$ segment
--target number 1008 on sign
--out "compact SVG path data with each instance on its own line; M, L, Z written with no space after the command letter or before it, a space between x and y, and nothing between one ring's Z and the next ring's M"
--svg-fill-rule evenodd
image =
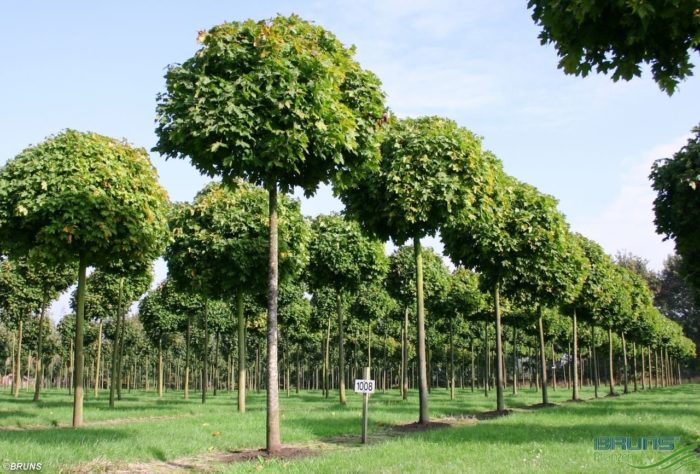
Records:
M354 391L357 393L374 393L375 385L375 380L357 379L355 381L355 387Z

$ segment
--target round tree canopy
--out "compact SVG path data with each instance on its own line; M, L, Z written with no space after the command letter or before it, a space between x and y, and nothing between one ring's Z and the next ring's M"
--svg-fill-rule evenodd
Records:
M451 120L438 117L424 117L416 119L405 119L391 122L384 133L381 148L382 157L379 169L369 173L353 186L335 190L347 208L347 213L358 220L369 231L383 240L391 239L399 246L409 239L434 234L450 215L464 208L466 213L474 213L479 202L478 196L491 186L491 170L490 161L483 158L479 138Z
M82 256L86 264L101 267L118 260L124 265L149 263L160 254L167 234L166 212L167 194L158 183L156 173L144 149L132 147L126 143L93 133L83 133L73 130L67 130L35 146L29 147L0 169L0 238L12 253L21 255L30 252L51 262L71 262Z
M180 204L173 207L170 219L172 238L165 254L171 278L178 288L192 292L203 292L212 298L230 299L237 290L252 294L264 293L267 284L266 273L260 270L266 268L268 255L267 193L262 189L238 180L227 185L211 183L198 193L192 204ZM308 227L301 213L299 201L281 195L278 203L279 223L279 251L280 273L282 279L297 275L306 264L307 256Z
M313 194L320 182L329 182L337 173L349 171L376 161L377 149L374 134L384 111L383 98L378 77L364 70L353 60L354 50L345 48L331 33L293 14L289 17L278 16L270 20L223 23L200 35L203 46L193 57L181 64L170 66L165 77L167 92L158 96L157 115L159 140L154 150L175 158L189 157L200 171L210 176L221 176L225 180L240 177L259 185L279 185L284 193L299 185L308 194Z

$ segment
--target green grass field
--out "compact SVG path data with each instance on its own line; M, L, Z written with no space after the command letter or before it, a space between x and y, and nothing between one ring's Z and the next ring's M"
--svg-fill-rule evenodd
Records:
M39 404L31 402L31 393L23 391L19 400L13 400L6 389L0 396L0 453L5 471L11 462L42 462L42 472L164 472L183 468L195 472L206 470L217 472L405 472L649 472L629 466L650 464L671 454L663 451L594 451L594 438L601 436L678 436L677 445L700 440L700 384L665 388L573 404L565 402L571 394L566 390L550 391L551 400L560 405L539 410L526 408L541 401L539 393L527 389L506 397L507 407L515 409L509 416L490 419L460 419L464 416L495 409L494 392L487 399L482 392L459 391L457 400L451 402L445 389L433 390L429 400L432 419L455 418L450 426L423 432L399 433L393 426L411 423L417 418L417 394L412 391L408 401L402 401L397 391L374 394L370 401L370 443L365 446L358 444L361 427L361 396L350 392L348 407L340 407L335 398L323 399L320 392L303 392L286 398L282 392L282 442L311 450L312 455L293 459L268 460L254 455L249 462L224 462L226 453L265 446L265 392L249 394L247 414L236 413L234 393L220 392L203 406L194 392L190 401L182 400L181 392L169 392L162 401L152 392L128 392L115 410L108 409L106 392L97 401L88 393L85 404L86 427L76 430L67 427L71 420L71 397L64 391L47 391ZM694 453L666 471L700 472L700 454ZM592 397L592 390L584 387L582 397Z

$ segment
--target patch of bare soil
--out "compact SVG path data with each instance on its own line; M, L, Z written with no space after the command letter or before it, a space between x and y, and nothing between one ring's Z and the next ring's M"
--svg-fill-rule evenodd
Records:
M264 467L265 462L271 460L285 461L318 455L322 452L321 445L310 445L306 446L298 445L286 445L272 455L263 449L257 449L239 450L220 453L211 453L168 461L155 461L136 463L117 463L100 460L70 466L66 466L61 469L61 473L72 474L104 473L117 474L153 474L185 472L193 472L204 473L214 471L226 464L256 461L260 467Z
M548 408L558 406L557 404L551 403L539 403L537 404L529 405L524 409L533 410Z
M496 410L484 412L481 412L473 415L478 420L488 420L506 416L514 412L514 410L510 409L506 409L504 410Z
M396 432L403 433L410 433L430 431L430 430L447 428L451 426L449 423L442 421L430 421L427 423L420 423L416 422L408 424L395 426L394 429Z

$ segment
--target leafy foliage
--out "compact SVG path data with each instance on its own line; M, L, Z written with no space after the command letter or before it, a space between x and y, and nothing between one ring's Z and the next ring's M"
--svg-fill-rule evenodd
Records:
M22 255L31 252L52 263L76 261L83 254L87 265L102 267L120 259L124 265L153 261L159 254L167 236L165 215L167 195L157 182L157 177L145 150L96 134L67 130L35 146L27 148L0 170L0 237L11 253Z
M680 271L691 285L700 291L700 241L697 237L700 233L700 125L693 129L694 136L689 139L687 144L671 158L659 160L654 163L650 177L657 196L654 201L655 221L657 232L675 241L676 253L682 256Z
M411 238L433 235L452 213L464 208L468 214L476 212L473 206L482 191L490 186L488 164L482 158L480 139L469 131L458 126L454 121L437 117L424 117L416 119L404 119L391 122L384 134L381 146L381 161L379 169L369 173L351 187L335 189L345 206L347 214L355 218L369 231L383 240L392 239L398 246Z
M230 299L236 291L258 294L263 293L266 285L266 273L262 271L267 265L268 237L269 229L267 221L267 193L262 189L238 180L228 186L220 183L211 183L198 193L192 204L181 204L174 206L169 220L173 237L166 250L165 256L173 281L182 289L200 285L202 290L210 297ZM298 275L308 259L306 248L308 237L307 225L301 215L299 202L282 195L278 201L279 223L279 255L280 273L283 279Z
M225 23L214 27L202 36L203 47L182 64L170 66L166 75L166 93L158 95L158 141L155 150L175 158L188 156L200 171L210 176L222 176L225 181L239 177L259 185L279 184L283 192L289 192L293 186L301 186L307 194L313 194L320 182L327 182L338 173L351 172L376 160L375 130L384 108L380 82L374 74L364 70L353 60L354 50L345 48L329 31L293 15L289 17L278 16L270 20Z
M309 244L309 266L307 270L312 288L329 286L339 291L355 293L362 284L382 279L387 269L387 260L384 254L384 246L382 242L365 236L357 223L337 215L320 215L313 220L311 226L312 238Z
M416 301L416 267L413 246L405 246L398 248L389 258L389 272L387 278L387 286L389 293L403 308L410 307ZM450 274L441 257L430 248L423 248L422 252L424 279L424 287L425 299L429 309L433 303L437 304L444 294L449 284L449 278Z
M532 18L542 29L539 35L542 44L554 43L560 58L559 67L569 74L586 76L595 68L595 72L612 73L613 80L628 80L641 75L640 64L650 64L653 76L660 88L672 95L680 81L693 74L689 51L700 52L700 23L698 19L698 5L696 0L660 1L610 0L601 2L593 0L570 1L548 0L528 0L528 8L532 8Z

